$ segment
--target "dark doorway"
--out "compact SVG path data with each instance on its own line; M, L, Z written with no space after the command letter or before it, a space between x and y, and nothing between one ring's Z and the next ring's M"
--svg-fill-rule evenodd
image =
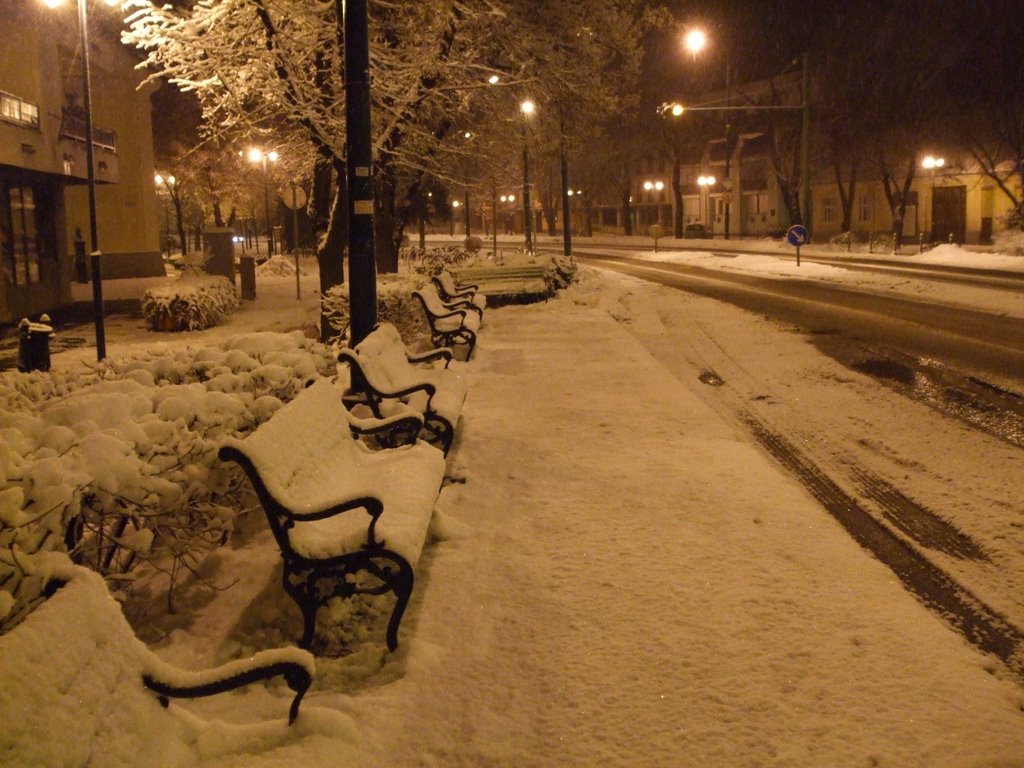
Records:
M966 186L936 186L933 191L932 219L933 223L932 232L932 239L936 242L948 242L952 236L952 241L959 244L964 244L966 235Z

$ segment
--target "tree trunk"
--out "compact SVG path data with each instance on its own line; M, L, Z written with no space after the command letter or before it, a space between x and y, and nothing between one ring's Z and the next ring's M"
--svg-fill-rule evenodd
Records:
M344 282L343 259L348 238L346 213L347 204L344 161L320 157L315 164L312 196L309 205L314 226L318 234L316 252L319 269L321 294L325 294L331 288ZM325 315L321 311L320 326L320 341L328 341L333 333ZM332 192L332 174L335 178Z
M395 239L398 230L395 212L396 200L396 182L394 169L388 164L379 164L376 168L376 195L374 215L375 231L376 266L378 274L394 273L398 272L398 245L400 241Z

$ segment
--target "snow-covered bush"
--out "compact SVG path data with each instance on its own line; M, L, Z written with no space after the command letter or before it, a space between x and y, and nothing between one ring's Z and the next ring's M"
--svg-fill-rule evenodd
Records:
M0 626L33 596L22 587L52 552L67 552L75 560L127 585L136 566L145 561L170 574L169 600L181 571L194 569L206 551L224 541L232 529L240 502L241 473L233 466L222 465L215 454L223 438L252 431L312 380L336 372L333 350L298 333L257 333L234 337L214 346L171 350L159 346L132 358L105 362L76 379L48 373L0 375L0 401L9 406L0 415Z
M1024 256L1024 230L1018 229L1007 229L995 233L993 240L996 251L1009 255L1020 256Z
M197 274L186 272L177 279L166 284L148 289L142 297L142 312L153 330L168 331L200 330L219 324L237 308L239 303L234 286L228 278L221 276Z
M428 332L422 305L411 293L428 282L422 275L408 274L378 275L377 286L377 322L391 322L407 342ZM331 327L340 336L347 336L350 322L349 285L345 283L331 288L322 297L322 309Z
M841 247L850 250L853 242L853 236L851 232L848 231L832 236L829 241L830 245Z
M291 277L295 275L296 271L296 267L294 257L281 254L275 254L266 261L256 267L256 275L263 277ZM299 274L306 274L300 267Z
M464 246L445 245L431 248L412 248L407 250L407 256L414 272L428 276L440 274L443 270L466 265L473 257Z

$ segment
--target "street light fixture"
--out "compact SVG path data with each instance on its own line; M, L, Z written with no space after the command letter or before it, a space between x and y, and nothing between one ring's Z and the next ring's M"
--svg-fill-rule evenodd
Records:
M703 50L707 43L707 38L706 33L701 29L695 28L686 32L683 40L684 46L689 53L695 58L697 54Z
M279 159L279 155L276 151L264 152L262 149L253 147L248 150L248 158L250 162L262 164L264 187L265 215L268 239L268 256L272 256L275 252L273 234L270 217L269 206L268 161L272 163Z
M527 99L520 103L520 108L524 116L523 147L523 195L525 243L527 252L533 252L533 227L529 180L529 135L528 130L530 117L535 111L536 107L532 100Z
M97 219L91 91L91 75L89 59L88 0L77 0L77 8L79 20L80 42L82 53L83 104L85 125L88 207L91 246L90 259L92 282L95 331L98 361L102 361L106 356L103 300L102 293L101 256L99 249ZM53 9L63 5L64 0L43 0L44 4ZM109 6L117 5L118 0L104 0Z

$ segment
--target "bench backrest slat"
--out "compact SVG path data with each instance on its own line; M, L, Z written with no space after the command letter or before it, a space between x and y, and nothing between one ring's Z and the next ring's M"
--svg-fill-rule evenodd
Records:
M354 348L359 360L359 364L370 381L379 389L394 391L402 390L421 381L423 377L417 377L414 369L408 361L405 345L396 327L392 323L382 322Z
M283 407L243 440L230 440L225 443L239 449L257 466L266 489L278 500L300 512L305 505L302 499L295 496L295 489L305 485L297 480L317 472L316 466L329 458L332 465L358 465L364 451L353 435L339 392L327 379L320 379Z

